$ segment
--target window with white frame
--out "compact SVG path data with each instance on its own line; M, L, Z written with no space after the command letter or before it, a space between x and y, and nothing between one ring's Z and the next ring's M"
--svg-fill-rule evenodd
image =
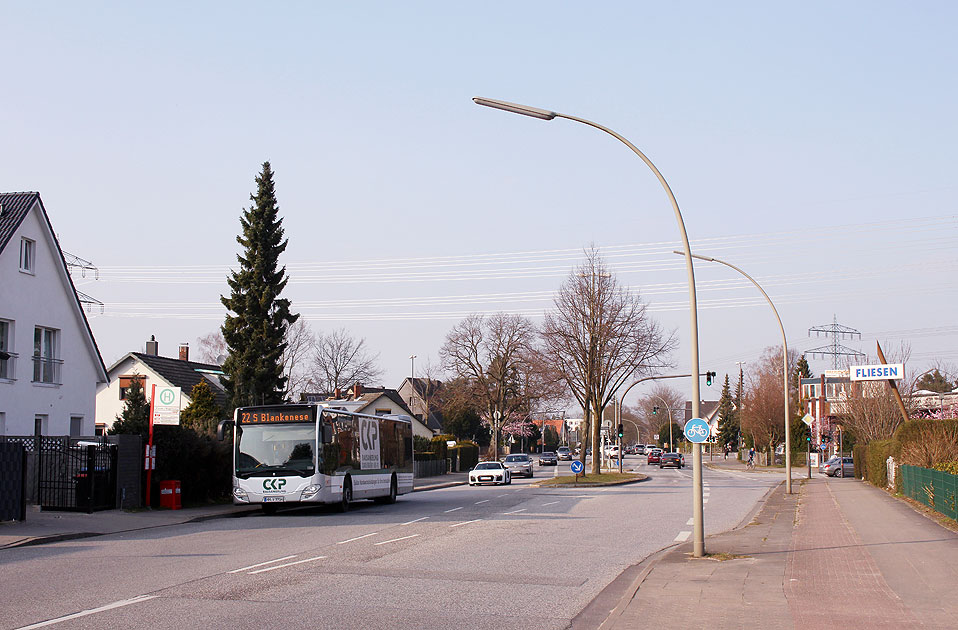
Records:
M11 380L15 379L15 364L16 354L11 351L13 330L12 321L0 319L0 380Z
M81 437L82 433L83 417L81 416L71 416L70 421L70 437Z
M35 274L36 242L23 236L20 246L20 259L19 268L21 272Z
M59 358L59 330L39 326L35 327L33 360L34 366L33 383L60 384L60 369L62 362Z

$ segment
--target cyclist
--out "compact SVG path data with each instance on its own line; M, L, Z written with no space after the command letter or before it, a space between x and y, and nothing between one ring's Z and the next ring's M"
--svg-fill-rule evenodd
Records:
M754 469L754 462L755 450L753 446L749 451L748 455L747 464L747 469Z

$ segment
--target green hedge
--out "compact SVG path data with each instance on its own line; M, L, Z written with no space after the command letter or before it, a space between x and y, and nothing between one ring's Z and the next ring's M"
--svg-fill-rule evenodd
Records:
M872 441L866 445L866 454L865 458L866 462L865 478L872 484L880 488L886 488L888 485L887 468L887 458L890 456L897 456L899 444L896 440L892 439Z
M473 442L469 441L459 442L458 444L450 449L450 457L455 459L455 452L458 452L460 470L469 470L475 467L479 459L479 446Z
M232 479L232 440L220 442L205 433L201 435L186 427L154 426L154 442L157 453L157 467L152 476L151 487L151 501L154 506L159 505L159 481L176 480L181 481L181 499L184 504L197 504L218 501L230 496Z
M853 456L855 476L861 479L868 479L867 453L867 445L859 444L853 448Z

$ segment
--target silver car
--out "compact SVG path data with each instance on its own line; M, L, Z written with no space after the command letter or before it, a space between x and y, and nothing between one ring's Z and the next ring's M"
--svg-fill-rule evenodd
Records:
M823 467L823 471L827 476L834 477L836 476L854 478L854 461L852 457L841 457L835 456L828 460Z
M505 468L509 470L513 476L520 474L524 476L533 477L534 473L532 458L526 454L511 454L506 457L504 461Z
M486 483L510 485L511 483L511 475L509 470L504 467L502 463L498 462L480 462L469 474L469 485L471 486Z

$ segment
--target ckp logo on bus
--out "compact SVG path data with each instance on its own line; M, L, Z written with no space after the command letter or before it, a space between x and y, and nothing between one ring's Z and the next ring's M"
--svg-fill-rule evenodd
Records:
M283 489L286 484L286 479L265 479L263 482L263 490L269 490L278 491Z

